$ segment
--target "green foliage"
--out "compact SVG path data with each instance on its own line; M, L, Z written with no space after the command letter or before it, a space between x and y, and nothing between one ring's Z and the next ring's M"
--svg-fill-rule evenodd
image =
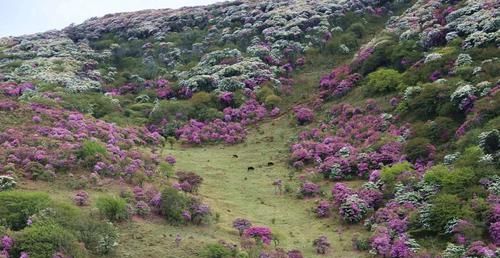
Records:
M214 108L204 108L202 109L197 109L197 111L195 114L191 114L192 117L198 120L207 121L213 120L218 118L222 118L224 113Z
M357 38L362 38L365 34L365 29L364 25L358 22L356 23L354 23L350 26L349 26L348 30L354 33L354 36L355 34Z
M449 141L452 138L457 126L455 121L452 119L448 117L439 116L434 119L434 121L430 122L428 125L428 130L427 137L433 141L431 142L435 142L442 143Z
M53 254L60 251L72 257L86 257L86 256L81 248L78 244L76 238L72 233L60 226L54 223L42 223L38 224L34 224L31 226L26 228L15 235L15 244L13 252L18 255L23 251L29 253L31 258L43 258L52 257Z
M388 93L396 90L398 86L401 82L402 76L398 71L391 69L381 68L374 72L369 74L366 79L365 89L368 94L379 94Z
M227 248L220 244L209 244L204 247L204 248L201 253L201 256L207 258L228 258L235 257L235 252L233 252L227 249Z
M272 94L266 97L264 102L266 107L269 108L273 108L278 106L282 101L282 100L279 96Z
M159 123L163 119L167 119L168 121L181 120L187 120L189 114L192 114L195 110L191 103L187 101L177 100L171 100L167 101L162 99L155 107L151 113L149 119L150 123Z
M202 91L201 91L193 94L192 98L189 100L193 106L195 108L199 108L199 109L213 106L214 104L213 98L212 95L206 92Z
M418 67L412 67L405 72L403 79L406 85L416 85L419 83L425 83L430 81L430 75L435 72L438 72L444 75L448 73L449 68L449 64L455 61L459 48L451 47L446 47L436 52L442 55L442 57L436 60L431 61L422 65Z
M116 228L111 223L107 222L101 222L97 220L90 218L79 218L76 222L74 226L76 234L78 240L85 244L85 248L93 253L101 255L109 254L113 251L117 244L118 238L118 232Z
M117 197L107 196L97 198L96 205L100 212L102 216L113 222L118 221L122 221L128 219L129 215L127 208L127 203L124 199Z
M257 91L256 95L259 102L265 102L266 98L269 96L274 95L274 90L272 89L268 86L264 86L257 90Z
M64 108L72 110L76 110L83 113L87 113L92 115L96 118L101 118L108 114L109 114L118 110L118 105L114 104L109 98L100 93L84 92L86 93L66 93L61 95L63 100L61 104Z
M447 167L443 165L437 165L428 170L424 176L424 180L429 183L440 185L443 192L453 194L458 194L463 193L465 189L476 184L476 180L474 170L470 168L458 168L451 170Z
M451 103L449 97L453 90L448 84L438 84L434 83L432 84L426 84L422 85L422 89L419 94L411 98L407 101L408 105L408 113L411 113L412 117L414 117L419 120L424 120L431 119L437 115L444 116L450 116L454 118L457 116Z
M448 194L438 194L432 201L431 214L430 219L431 229L436 232L443 232L446 225L450 220L455 219L468 219L472 217L473 213L468 206L464 205L463 201L460 200L456 195Z
M171 187L166 187L162 192L162 202L161 204L162 212L168 222L175 225L182 224L183 222L182 211L188 207L190 201L188 197L184 194Z
M478 146L473 146L465 149L463 153L461 154L459 159L454 163L456 167L477 167L478 163L478 162L483 154L481 150Z
M430 140L426 138L422 137L417 137L412 139L408 140L404 147L404 151L407 156L408 160L414 161L418 159L423 159L428 158L428 157L430 153Z
M381 171L381 179L384 184L385 191L388 192L392 192L397 181L398 176L407 171L412 172L414 171L412 167L411 163L405 161L405 162L398 163L391 166L384 166Z
M47 207L50 205L50 201L47 195L43 193L29 192L8 191L10 192L0 192L0 223L8 228L15 230L19 230L25 227L27 221L30 216Z
M79 151L78 156L79 158L84 159L98 155L106 155L108 151L107 151L105 146L101 143L93 140L85 140L82 144L82 146Z

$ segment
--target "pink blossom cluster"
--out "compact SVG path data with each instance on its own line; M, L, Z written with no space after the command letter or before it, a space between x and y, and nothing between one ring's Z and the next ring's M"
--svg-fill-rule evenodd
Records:
M267 111L263 104L258 103L255 99L250 99L238 108L227 107L223 110L224 116L224 121L229 122L240 122L244 126L248 125L253 124L265 118L267 114Z
M4 95L13 97L17 97L22 95L24 91L30 90L34 90L36 86L29 82L25 82L20 84L18 84L14 82L7 82L5 83L0 83L0 92L3 92Z
M409 245L408 244L408 236L405 234L391 234L390 230L383 226L377 228L374 234L370 239L370 243L372 250L372 252L382 257L395 258L408 258L413 257L413 255Z
M74 195L73 199L74 203L78 206L84 206L89 204L89 194L85 191L79 191Z
M177 135L181 141L192 144L212 143L217 142L223 142L229 144L233 144L241 142L245 139L246 133L244 128L241 123L233 122L228 122L218 119L208 122L200 122L193 119L176 131Z
M489 228L489 232L492 242L496 244L496 245L500 245L500 203L495 203L491 209L489 219L490 224ZM494 198L489 198L492 199Z
M219 101L222 105L227 106L231 105L233 101L234 95L232 92L222 92L219 96Z
M254 227L247 228L244 232L244 236L253 238L257 239L261 241L265 244L270 244L270 243L272 239L272 233L270 228L262 226L252 226Z
M1 250L0 255L2 255L6 257L9 257L9 251L13 248L14 242L14 241L10 236L4 235L0 240L0 246Z
M331 97L329 96L337 97L342 96L355 86L358 81L362 79L361 75L357 73L352 73L351 68L347 65L343 65L345 66L340 66L332 70L330 74L321 78L319 87L322 91L320 95L324 98Z
M486 245L484 242L480 241L475 241L470 244L465 254L465 257L497 257L495 251L496 253L497 248L493 245Z
M370 187L362 187L360 190L356 191L350 188L346 185L342 183L337 183L333 186L332 191L333 200L331 203L327 201L321 201L314 211L318 217L329 217L331 207L338 209L339 215L349 222L353 223L358 222L365 216L368 209L373 209L377 208L381 205L383 198L383 194L379 189Z
M315 164L318 171L324 173L325 177L333 179L340 179L355 175L366 177L374 170L380 169L381 165L394 163L404 159L402 151L402 144L395 139L408 131L405 127L398 127L391 121L378 114L376 106L371 103L366 109L356 108L346 104L340 104L333 107L331 112L332 118L321 124L319 128L315 128L299 133L298 142L291 146L291 161L295 167L301 167L307 164ZM377 149L369 151L362 151L380 141L384 136L389 136L395 140L387 142Z
M293 108L293 109L295 117L299 125L302 125L310 123L314 118L314 114L312 110L306 107L301 106L297 106Z
M310 182L304 182L301 187L300 190L300 194L305 197L312 197L317 196L320 192L320 186L314 183Z
M144 128L132 127L119 127L113 124L87 117L82 114L37 104L21 105L17 112L22 112L28 117L37 117L36 121L27 121L21 126L16 125L16 128L8 128L0 133L0 163L5 164L0 170L10 170L22 172L25 176L33 178L38 174L44 171L54 174L55 172L63 170L86 169L90 166L96 173L104 175L122 175L143 172L147 174L152 174L158 162L153 155L135 150L140 146L152 144L159 144L163 139L158 133L151 133ZM101 142L108 153L94 158L89 164L79 158L78 154L84 141Z

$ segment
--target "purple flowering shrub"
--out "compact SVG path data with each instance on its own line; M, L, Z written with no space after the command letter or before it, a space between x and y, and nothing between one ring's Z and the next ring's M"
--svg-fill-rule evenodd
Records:
M18 84L14 82L7 82L3 83L0 83L0 92L7 96L13 97L17 97L21 96L25 92L31 90L35 90L35 85L29 82L25 82L20 84Z
M304 182L301 187L299 191L300 196L305 197L313 197L317 196L320 192L320 186L314 183L310 182Z
M176 160L174 156L170 155L168 155L165 159L165 160L168 164L173 165L176 163Z
M152 144L158 144L164 140L159 134L150 132L144 128L132 127L119 127L114 124L91 118L79 113L60 109L39 104L29 104L20 106L19 112L43 117L41 121L34 124L27 122L21 126L17 125L13 128L8 127L0 133L0 162L14 168L29 178L37 179L55 178L57 172L71 170L80 169L106 176L123 176L128 180L136 174L151 175L158 164L153 154L136 151L139 146L148 146ZM100 143L95 145L90 146L89 143Z
M238 122L242 124L240 125L246 126L252 124L254 124L263 119L267 116L267 110L264 105L259 103L256 99L249 99L242 105L238 108L227 107L223 110L224 116L224 121L229 122Z
M409 258L414 256L412 248L410 245L408 237L404 234L396 235L391 234L387 228L383 227L378 227L373 235L370 240L371 252L378 255L382 257L399 258Z
M199 190L198 189L203 181L202 177L193 172L186 172L180 171L176 173L177 177L178 177L179 185L182 191L190 193L195 193Z
M233 227L234 228L238 230L240 236L242 236L245 230L251 227L252 225L252 224L249 220L242 218L238 218L234 220L232 225Z
M135 206L135 210L136 214L142 217L146 217L150 214L151 210L150 206L144 201L138 201Z
M320 201L319 203L314 210L315 213L318 218L325 218L329 217L331 213L330 208L331 210L331 206L329 202L327 201Z
M361 75L357 73L352 73L351 69L348 65L345 65L334 68L330 74L321 78L320 83L320 87L321 91L320 95L324 98L335 97L340 97L344 95L354 87L358 81L362 79Z
M385 137L396 138L407 134L407 128L396 126L392 118L381 116L377 110L377 106L369 102L366 109L356 108L346 104L335 105L331 112L332 118L316 128L300 133L297 142L291 146L291 162L296 168L308 164L315 164L317 170L324 174L325 178L337 180L354 176L368 177L371 172L381 168L381 164L392 164L404 158L402 151L403 145L395 140L386 142L375 149L366 152L361 150L375 145Z
M298 107L294 107L294 113L297 121L299 125L303 125L312 122L313 118L314 118L314 114L312 110L308 108L304 107L296 106Z
M191 144L214 143L221 142L229 144L233 144L241 142L245 139L246 135L245 129L240 123L232 122L226 122L217 118L216 120L207 123L201 122L195 120L191 120L185 125L179 129L176 132L180 140Z
M317 255L318 254L326 254L329 250L331 246L331 245L326 236L320 236L320 237L314 240L313 243L314 248L315 247Z
M87 192L83 191L79 191L74 195L73 200L77 206L85 206L89 204L89 195Z
M339 209L339 213L346 222L352 223L356 223L362 220L367 213L369 208L368 205L365 200L361 199L357 194L353 194L346 198L344 202L340 205Z
M268 245L271 242L272 238L272 233L270 228L262 226L253 226L249 228L247 228L244 232L244 236L256 239L256 240Z

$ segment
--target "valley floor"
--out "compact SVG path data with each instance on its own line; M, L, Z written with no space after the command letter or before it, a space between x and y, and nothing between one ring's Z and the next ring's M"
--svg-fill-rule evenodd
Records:
M284 118L262 124L257 128L251 129L246 143L232 146L210 146L195 148L174 147L174 149L167 148L163 152L173 154L178 160L175 170L186 171L194 171L205 178L199 193L220 216L218 221L204 227L173 227L160 220L152 224L141 221L134 221L122 227L123 233L119 253L119 257L195 257L196 244L213 242L219 239L237 243L239 234L231 226L233 220L240 217L249 219L254 225L265 225L270 227L274 233L278 233L281 239L279 246L288 249L300 249L306 257L315 257L312 240L321 235L327 236L332 244L332 253L327 257L363 257L365 254L352 251L351 238L355 232L364 232L360 227L341 224L339 218L317 219L311 211L315 201L297 199L294 194L275 195L272 182L277 179L282 179L284 183L293 185L294 192L298 186L296 177L291 182L288 178L289 169L286 163L287 151L287 143L294 130L285 116ZM176 249L174 241L176 234L180 234L183 239L180 247ZM248 172L248 167L255 167L254 171ZM329 192L331 186L326 186L324 190ZM268 162L275 163L268 167ZM232 157L237 154L238 158Z

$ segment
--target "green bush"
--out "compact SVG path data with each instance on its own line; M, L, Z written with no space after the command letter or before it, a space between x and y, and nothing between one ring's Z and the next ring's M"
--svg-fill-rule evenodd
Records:
M227 248L220 244L209 244L204 247L204 248L201 253L201 256L207 258L228 258L235 257L236 253L231 251Z
M210 121L219 118L223 118L224 113L214 108L208 108L206 107L202 108L196 109L196 112L190 116L198 120L205 121Z
M280 97L273 94L271 95L269 95L266 97L264 102L266 107L269 108L273 108L278 106L282 101L282 99Z
M463 202L455 195L449 194L438 194L432 201L430 220L431 227L434 231L443 233L446 225L450 220L455 219L470 219L473 215L473 213L468 206L465 206Z
M391 166L384 166L381 171L381 176L380 174L381 179L384 184L385 191L388 192L392 192L397 181L398 176L402 174L404 172L413 172L414 170L412 167L411 163L407 162L402 162L400 163L394 164Z
M478 146L473 146L465 149L463 153L460 156L458 160L453 163L457 167L470 167L479 168L478 163L480 159L483 154L481 150ZM485 171L486 173L489 171Z
M117 230L112 223L101 222L97 220L90 218L79 218L74 226L76 234L78 240L84 243L86 249L96 254L101 255L109 254L113 251L117 244L118 238L118 234Z
M354 23L350 26L349 26L348 30L354 33L354 36L355 34L357 38L362 38L365 34L365 28L363 24L359 23Z
M374 72L369 74L367 77L365 85L365 89L368 94L377 94L388 93L396 90L398 86L401 82L402 76L398 71L391 69L381 68Z
M29 217L41 210L48 207L50 204L49 196L43 193L10 191L8 192L0 192L0 223L5 224L3 225L14 230L19 230L25 227Z
M180 120L188 120L188 115L193 113L196 111L193 106L189 101L177 100L161 100L155 107L151 113L149 119L151 123L158 123L165 119L169 121Z
M417 95L411 98L408 102L409 111L416 119L421 120L426 120L431 119L437 115L451 117L456 116L453 113L454 109L451 104L449 97L452 92L452 88L447 84L442 84L430 83L422 85L422 91Z
M449 141L454 135L457 126L456 122L452 119L448 117L438 116L440 117L436 117L433 121L428 124L428 130L427 137L433 141L431 142L443 143Z
M422 50L416 40L404 40L387 47L385 49L386 56L389 58L390 62L394 68L402 72L406 70L409 65L413 64L422 58Z
M451 170L447 167L443 165L437 165L428 170L424 176L424 180L429 183L433 183L441 186L443 192L448 193L455 194L459 194L463 192L467 187L475 185L476 181L474 170L470 168L459 168Z
M15 243L13 251L17 258L20 252L28 252L31 258L43 258L52 257L55 252L62 252L71 257L77 258L80 257L86 257L85 253L79 245L76 238L72 233L60 226L54 223L42 223L38 224L36 223L15 234Z
M426 138L422 137L417 137L412 139L408 140L404 147L404 151L410 161L414 161L418 159L424 159L429 157L431 151L429 147L430 143L430 140Z
M100 212L102 216L113 222L118 221L122 221L128 219L129 215L127 208L127 203L124 199L117 197L105 196L97 199L96 205Z
M193 94L192 98L189 100L192 104L194 108L201 109L199 108L213 107L215 103L214 102L212 95L206 92L202 91L201 91Z
M268 86L264 86L257 90L257 91L256 95L259 102L264 102L267 97L271 95L274 95L274 90L272 89Z
M97 118L101 118L108 114L118 110L118 105L114 104L109 98L100 93L68 93L61 96L63 100L62 105L65 108L73 110L77 110L83 113L87 113L92 115Z
M82 144L82 145L78 154L78 156L82 159L90 158L95 156L98 155L105 155L107 154L107 150L105 146L99 142L98 142L94 140L85 140Z
M190 201L188 197L184 194L171 187L166 187L162 192L162 198L161 205L162 213L165 217L168 222L172 224L182 224L184 221L182 216L182 212L189 206Z

